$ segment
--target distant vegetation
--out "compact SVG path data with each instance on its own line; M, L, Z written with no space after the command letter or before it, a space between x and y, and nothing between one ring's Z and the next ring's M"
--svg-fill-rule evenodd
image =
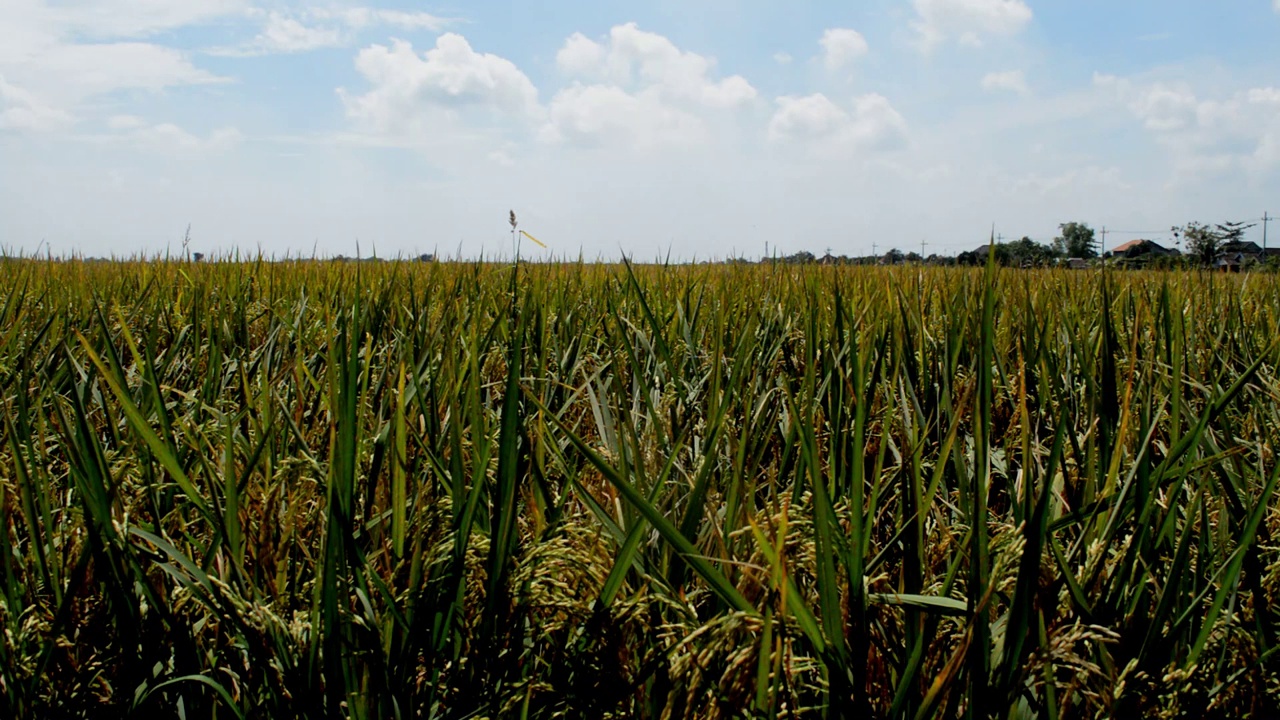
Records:
M1004 267L1039 268L1067 265L1072 261L1114 260L1114 264L1124 267L1170 269L1200 267L1212 267L1235 246L1243 244L1244 231L1255 226L1241 222L1230 222L1214 226L1194 222L1169 230L1176 244L1186 243L1186 255L1176 247L1155 244L1155 252L1129 251L1122 253L1103 252L1094 229L1083 223L1071 222L1060 225L1060 234L1048 243L1040 243L1026 236L1017 240L990 242L953 255L932 254L928 256L892 249L881 255L855 257L827 254L820 257L807 251L761 260L792 264L873 265L922 264L942 266L985 266L993 243L995 262ZM1280 255L1256 252L1246 264L1280 270ZM1142 240L1148 245L1154 241Z
M9 261L0 271L0 717L377 718L1227 718L1280 716L1280 513L1276 512L1280 438L1280 281L1202 273L1145 274L873 267L540 265L444 263L116 263ZM1013 242L1010 262L1037 261L1044 246Z

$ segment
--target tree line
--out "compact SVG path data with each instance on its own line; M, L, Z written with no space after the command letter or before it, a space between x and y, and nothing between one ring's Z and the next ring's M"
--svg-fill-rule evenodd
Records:
M1019 239L994 243L995 260L999 265L1014 267L1037 267L1055 265L1071 260L1094 260L1104 252L1095 230L1086 223L1075 221L1059 224L1059 233L1050 243L1040 243L1027 236ZM1234 243L1243 242L1245 232L1256 225L1243 222L1227 222L1213 225L1191 221L1183 226L1174 226L1170 230L1182 259L1175 257L1161 258L1166 264L1181 265L1192 263L1210 266ZM857 256L833 255L829 249L822 258L804 250L785 256L767 258L763 260L793 264L888 264L921 263L937 265L985 265L992 248L988 243L980 247L951 256L933 254L925 257L915 252L904 252L895 248L881 255ZM745 259L735 259L728 262L752 262Z

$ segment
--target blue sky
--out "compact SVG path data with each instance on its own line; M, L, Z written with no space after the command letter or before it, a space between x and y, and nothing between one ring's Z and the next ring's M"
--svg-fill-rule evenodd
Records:
M309 254L463 254L509 254L508 208L557 255L706 258L806 250L858 254L895 247L951 254L981 244L989 232L1048 240L1061 222L1077 220L1113 230L1108 241L1165 236L1174 224L1257 218L1280 203L1280 0L1174 1L879 0L857 3L734 0L556 3L291 2L243 0L0 0L0 244L12 251L124 255L177 249L189 223L193 250Z

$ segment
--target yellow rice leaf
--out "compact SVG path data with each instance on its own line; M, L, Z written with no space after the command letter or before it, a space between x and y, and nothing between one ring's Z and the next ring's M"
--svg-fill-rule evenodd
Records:
M539 246L545 249L548 247L543 243L525 231L519 231L522 235L530 240Z

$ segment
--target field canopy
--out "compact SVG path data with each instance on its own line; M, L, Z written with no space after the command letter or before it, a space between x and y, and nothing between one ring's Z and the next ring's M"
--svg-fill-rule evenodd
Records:
M165 715L280 718L647 717L1269 717L1280 713L1277 516L1280 283L1268 276L874 267L509 265L434 263L106 263L15 261L0 262L0 625L0 715L11 717Z

